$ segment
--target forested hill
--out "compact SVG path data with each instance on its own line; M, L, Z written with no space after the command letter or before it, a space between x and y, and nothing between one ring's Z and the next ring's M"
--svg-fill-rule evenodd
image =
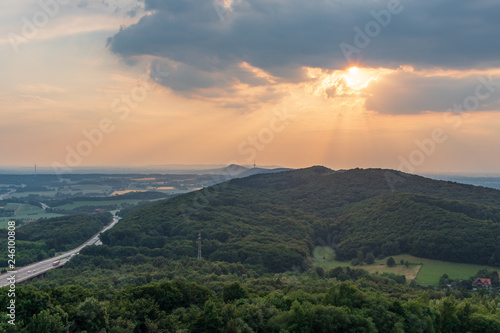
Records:
M306 169L259 175L233 180L168 200L153 203L130 213L114 228L101 237L108 250L117 254L139 252L147 256L162 256L176 258L184 256L197 257L196 238L201 231L203 239L203 257L207 259L242 263L259 266L271 271L284 271L303 264L315 245L327 243L335 247L340 259L350 259L360 254L389 255L405 252L430 258L496 265L500 265L500 191L492 189L434 180L390 170L374 169L358 169L343 171L335 171L322 167L312 167Z

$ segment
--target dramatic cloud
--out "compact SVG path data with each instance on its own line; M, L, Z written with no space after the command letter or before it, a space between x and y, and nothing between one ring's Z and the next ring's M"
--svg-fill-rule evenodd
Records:
M397 68L401 65L410 65L418 69L432 67L463 69L495 67L499 65L500 44L495 42L500 28L500 4L494 0L465 1L461 0L425 1L395 0L380 1L276 0L207 1L189 0L145 0L145 10L151 13L141 18L137 24L121 29L109 42L112 51L126 58L144 55L153 55L178 64L172 76L177 79L162 83L175 90L195 90L246 79L241 77L240 64L244 62L269 74L279 82L299 82L305 80L304 66L333 70L347 67L351 64L345 56L365 67ZM253 77L246 75L252 85L266 82L253 82Z

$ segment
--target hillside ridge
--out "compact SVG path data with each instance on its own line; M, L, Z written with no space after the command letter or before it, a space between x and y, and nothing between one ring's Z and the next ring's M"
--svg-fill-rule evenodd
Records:
M296 170L262 174L239 178L170 199L157 202L131 212L113 229L102 235L103 244L112 247L145 247L144 253L155 252L167 257L196 256L196 237L200 231L203 236L203 252L206 259L241 263L259 266L271 271L284 271L307 261L315 245L326 243L330 238L340 260L348 260L360 254L390 255L408 251L428 258L498 265L500 258L500 245L496 238L500 217L500 191L492 189L437 180L386 169L367 169L333 170L319 166ZM426 243L425 238L434 239L442 237L451 248L460 246L461 251L474 251L475 256L440 255L442 242ZM403 235L417 229L419 237L395 236L395 229ZM366 233L366 225L378 225L377 232ZM484 223L490 223L487 228L481 227ZM377 235L375 240L369 235Z

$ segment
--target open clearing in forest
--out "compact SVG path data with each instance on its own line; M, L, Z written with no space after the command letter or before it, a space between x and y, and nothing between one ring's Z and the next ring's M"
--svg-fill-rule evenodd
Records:
M360 268L372 273L393 273L399 275L405 275L408 282L416 278L416 282L424 286L429 285L437 286L440 278L443 274L447 274L450 278L467 279L476 274L479 270L484 269L491 271L495 270L500 271L500 268L483 265L457 263L428 259L413 256L406 254L391 256L395 259L396 265L390 268L386 264L387 258L376 260L374 264L352 266L349 261L339 261L335 260L335 254L334 250L326 246L316 246L313 252L313 261L314 265L329 269L341 266L343 267ZM399 263L401 259L410 263L408 267Z

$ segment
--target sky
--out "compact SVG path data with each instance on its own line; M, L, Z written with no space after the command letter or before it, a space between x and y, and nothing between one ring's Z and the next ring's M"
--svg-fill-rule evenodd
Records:
M496 0L385 0L377 1L343 0L49 0L3 0L0 5L0 114L0 166L48 166L61 173L87 166L137 166L175 164L209 164L276 165L294 168L322 165L335 169L362 168L389 168L414 173L499 173L500 167L500 3Z

